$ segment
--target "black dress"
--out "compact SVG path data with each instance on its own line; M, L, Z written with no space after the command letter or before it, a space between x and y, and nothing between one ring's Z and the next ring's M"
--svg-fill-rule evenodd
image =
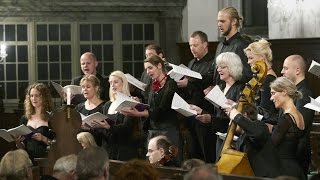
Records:
M110 129L104 129L104 137L102 142L102 146L109 152L110 159L120 160L122 161L126 161L130 160L134 158L138 158L138 154L143 146L142 137L142 127L140 118L132 117L123 115L118 112L115 114L108 114L108 110L111 104L111 101L107 101L104 107L104 114L108 115L109 120Z
M236 149L243 152L247 153L248 158L251 166L255 175L259 177L278 177L281 173L280 159L277 153L276 149L273 144L271 138L268 128L264 122L258 120L254 121L248 119L244 117L239 113L233 120L236 124L240 126L244 133L240 135L236 142Z
M47 157L47 144L41 141L38 141L29 137L24 140L25 148L29 155L31 160L32 160L35 158L43 158ZM46 126L41 126L37 128L36 129L30 126L26 126L33 132L36 133L40 133L44 136L51 140L55 138L55 134L51 129L50 127ZM22 116L20 120L20 124L22 124L27 125L28 119L24 116Z
M267 74L267 75L263 82L262 81L262 85L258 92L258 98L256 101L256 105L266 110L270 113L273 114L277 114L278 112L278 111L275 107L273 102L270 100L271 96L271 92L270 83L274 81L276 78L276 77L270 74Z
M76 111L86 116L93 114L97 112L103 113L103 107L105 103L105 102L100 103L96 108L89 110L85 108L85 102L81 102L83 103L79 103L75 108ZM93 136L97 145L100 146L102 145L102 141L103 135L102 136L103 129L101 128L95 128L88 131L93 135Z
M296 177L300 180L302 180L306 179L301 167L298 162L298 157L296 156L299 140L303 134L303 130L301 130L297 127L296 122L294 118L291 114L285 113L280 118L272 133L272 139L273 143L276 147L279 155L282 167L283 168L282 175L287 175Z

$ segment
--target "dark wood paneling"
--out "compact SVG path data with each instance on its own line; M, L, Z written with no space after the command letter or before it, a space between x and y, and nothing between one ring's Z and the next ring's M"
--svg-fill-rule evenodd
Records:
M271 46L273 53L273 67L276 73L280 76L283 62L286 57L293 54L300 54L306 59L308 68L312 60L316 60L320 63L320 38L304 38L302 39L284 39L268 40L272 44ZM190 51L188 42L184 43L177 43L177 45L180 57L180 63L187 64L193 57ZM310 87L314 93L315 97L320 96L320 89L319 78L309 73L306 73L306 78L308 82ZM211 53L215 53L216 47L219 42L209 42L209 50Z

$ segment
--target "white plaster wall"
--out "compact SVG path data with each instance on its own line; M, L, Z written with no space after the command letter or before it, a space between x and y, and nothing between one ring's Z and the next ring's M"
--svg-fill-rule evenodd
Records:
M208 40L211 41L217 41L219 36L218 32L217 23L217 14L219 9L218 4L218 0L188 0L187 5L183 11L182 28L182 38L183 42L188 42L190 34L195 31L200 30L204 32L208 35Z
M289 0L268 0L268 16L269 22L268 20L269 28L269 38L272 39L297 38L301 38L320 37L320 8L319 10L320 5L320 1L312 0L299 0L295 1Z

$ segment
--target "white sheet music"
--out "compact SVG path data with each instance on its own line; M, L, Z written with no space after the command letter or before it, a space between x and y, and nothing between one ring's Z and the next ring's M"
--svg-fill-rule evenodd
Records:
M216 85L205 97L206 101L207 100L214 105L219 108L220 107L224 108L228 107L227 103L226 105L227 99L219 87L219 86Z
M202 77L200 73L190 70L190 69L183 65L182 67L182 65L178 66L170 63L169 65L172 67L172 71L171 69L167 74L168 75L173 79L176 81L180 80L183 76L194 77L192 78L202 79Z
M191 110L190 107L190 105L176 93L175 93L173 97L171 108L175 110L183 115L187 117L195 115L197 115L197 112L195 110Z
M109 112L111 112L115 113L122 110L124 108L130 108L134 107L138 109L136 110L142 111L149 108L149 105L147 104L140 103L140 102L135 100L124 94L120 92L117 92L116 99L110 106L109 108ZM138 108L139 106L139 110Z
M12 128L8 130L4 129L0 129L0 137L1 137L7 141L9 142L14 141L14 138L12 137L17 137L30 134L31 133L33 132L28 128L28 127L23 124L20 125L14 128Z
M51 82L53 86L62 98L64 98L64 93L67 93L67 89L70 89L71 93L71 94L75 95L78 94L82 94L81 90L82 92L82 90L81 86L73 85L67 85L63 87L59 84L52 81Z
M87 124L91 127L93 127L93 123L96 121L100 121L100 122L106 119L107 119L109 118L105 115L99 112L95 112L97 113L94 113L90 115L86 116L80 113L81 117L83 122Z
M140 81L131 75L132 74L126 73L125 75L129 83L133 85L143 91L145 91L146 84Z
M309 72L319 77L320 77L320 63L319 63L314 60L312 60L312 62L309 68L308 72Z
M304 104L304 107L315 111L320 112L320 96L319 96L315 99L314 99L311 97L310 96L311 102L306 104L305 106Z

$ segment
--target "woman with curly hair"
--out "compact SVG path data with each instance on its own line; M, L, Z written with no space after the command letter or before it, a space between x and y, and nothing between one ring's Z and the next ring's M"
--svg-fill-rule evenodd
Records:
M50 130L49 120L49 116L48 112L53 111L53 104L51 95L50 91L46 85L42 83L36 83L31 85L27 88L26 95L24 103L24 115L21 117L20 124L23 124L30 128L33 133L29 136L21 136L16 139L16 143L18 148L24 148L28 153L31 159L43 157L47 157L47 147L50 143L50 142L55 136L54 132Z

